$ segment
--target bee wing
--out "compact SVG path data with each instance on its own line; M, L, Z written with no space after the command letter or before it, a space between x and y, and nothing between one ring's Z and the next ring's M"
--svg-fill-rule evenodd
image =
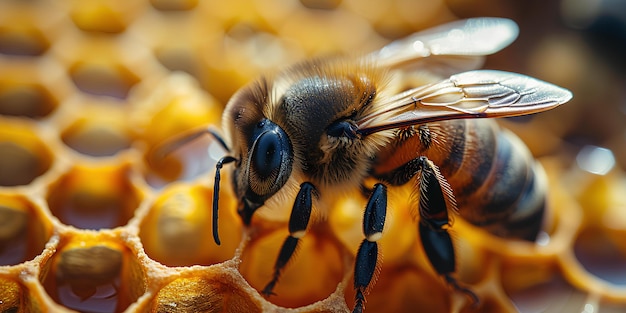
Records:
M507 46L516 39L520 29L512 20L501 18L473 18L449 23L420 32L401 40L396 41L367 56L381 67L397 67L408 64L421 63L417 61L422 61L440 66L447 66L455 68L460 71L478 68L482 65L483 56L497 52Z
M530 77L515 73L492 70L477 70L458 74L440 82L409 90L371 107L372 112L364 112L364 117L357 121L358 132L364 135L384 130L443 120L467 118L491 118L524 115L540 112L553 108L570 100L572 96L570 91L552 84Z
M154 147L152 147L149 153L149 161L154 164L158 164L164 160L168 155L182 147L206 135L210 135L215 140L216 140L225 151L230 151L229 147L219 133L213 127L209 126L210 127L202 127L186 131L172 137Z

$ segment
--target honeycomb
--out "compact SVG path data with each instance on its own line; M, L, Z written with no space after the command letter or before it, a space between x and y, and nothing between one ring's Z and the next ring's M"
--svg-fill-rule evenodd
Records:
M214 244L210 228L214 164L223 151L211 139L199 140L176 151L158 163L151 159L152 148L180 133L204 125L219 125L222 108L233 92L260 73L284 66L313 55L373 50L391 40L442 22L475 16L507 16L519 22L522 36L512 46L487 59L486 66L531 75L572 89L576 99L557 110L526 119L501 121L527 143L549 174L549 221L536 244L496 238L456 218L453 229L458 258L458 278L480 296L477 305L449 289L428 263L422 251L410 212L408 187L390 188L390 212L381 245L384 261L365 305L368 312L623 312L626 308L626 166L624 99L624 71L607 52L614 47L586 37L586 32L563 26L581 19L565 7L577 1L563 1L561 5L539 1L452 0L448 1L269 0L206 1L188 0L81 1L1 0L0 5L0 312L343 312L353 308L352 270L361 234L362 209L366 200L360 195L342 198L326 218L317 217L298 250L298 257L288 265L272 297L264 298L259 292L271 278L277 253L286 235L289 205L271 212L260 211L246 229L235 212L235 200L228 187L221 190L219 226L223 245Z

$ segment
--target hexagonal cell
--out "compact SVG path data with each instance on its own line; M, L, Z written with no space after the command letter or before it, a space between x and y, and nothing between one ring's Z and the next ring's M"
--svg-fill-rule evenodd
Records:
M52 36L55 31L55 24L62 12L56 4L52 3L44 3L40 2L36 5L20 1L3 1L0 5L0 54L26 56L38 56L44 53L49 47L52 41Z
M17 55L36 56L41 54L48 49L50 44L47 39L40 30L31 25L27 25L23 28L17 27L13 25L0 25L0 54Z
M0 68L2 68L2 73L0 76L0 115L17 116L23 116L31 118L37 118L46 117L58 107L60 101L67 95L70 90L68 85L65 85L66 81L62 70L57 64L42 62L9 61L5 59L0 59Z
M148 214L141 223L139 235L143 244L145 251L149 257L163 264L171 266L210 265L225 261L232 258L242 238L242 224L239 217L236 213L236 204L234 198L226 189L220 193L218 229L222 240L220 247L215 244L212 234L212 212L213 190L206 187L182 184L169 185L159 196L152 205Z
M278 281L273 290L275 294L267 300L279 306L294 308L301 307L327 298L334 293L344 276L345 271L344 264L345 251L341 248L334 238L329 238L327 229L313 227L299 242L297 251L282 272ZM274 231L256 229L255 236L244 248L241 260L240 271L242 275L251 286L261 293L271 280L274 273L274 267L282 245L288 235L287 224Z
M82 34L69 34L54 45L52 50L56 58L62 62L75 86L81 91L91 95L112 97L118 99L126 98L130 89L145 78L149 78L162 74L154 72L153 61L142 46L128 37L89 36Z
M101 165L97 166L79 165L72 168L69 172L62 176L48 188L47 199L51 213L59 219L62 223L84 229L94 229L113 228L125 225L130 220L143 197L143 192L133 185L129 176L130 167L127 163L119 165Z
M584 268L593 275L605 281L618 286L626 286L626 250L623 245L623 237L618 239L621 241L616 242L614 237L608 236L602 229L588 228L578 234L573 248L575 256Z
M78 88L83 92L96 95L109 96L120 98L125 98L132 86L139 82L140 78L128 68L123 65L111 60L84 60L76 63L70 67L70 76Z
M19 122L0 119L0 155L0 186L14 186L30 184L33 180L47 172L51 167L53 160L53 154L28 124Z
M55 100L48 90L47 90L40 85L32 84L15 84L11 86L0 86L0 114L5 115L19 116L36 117L40 117L48 115L57 105Z
M144 273L140 265L128 247L118 238L107 233L79 233L75 232L62 238L54 256L45 263L40 279L46 291L54 301L68 308L83 312L121 312L138 299L146 290Z
M143 11L145 3L142 1L123 1L119 0L115 1L98 0L96 1L72 1L70 11L71 19L78 28L84 31L110 33L122 33L134 19L137 16Z
M34 204L24 197L19 195L0 193L0 266L9 265L15 265L32 259L43 251L46 243L50 238L52 230L52 226L48 220L40 214L40 209L36 209Z
M62 141L71 148L81 153L92 156L111 156L121 151L130 147L132 140L130 131L126 122L126 113L118 108L109 106L102 106L98 107L94 107L82 108L81 116L72 122L62 131L61 136Z
M249 290L244 290L238 276L233 277L227 270L221 270L214 268L204 271L184 274L186 275L173 281L160 290L152 301L152 311L172 313L179 312L263 312L262 308L258 300L253 299L249 293Z

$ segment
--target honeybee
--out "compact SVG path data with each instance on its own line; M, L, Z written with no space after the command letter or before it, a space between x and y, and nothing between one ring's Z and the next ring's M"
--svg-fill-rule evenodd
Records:
M456 265L454 247L449 233L452 215L456 214L498 236L534 241L541 228L545 207L545 180L543 171L517 137L499 128L495 121L482 119L531 114L551 109L570 100L572 95L568 90L521 74L492 70L473 70L480 66L485 55L494 53L509 45L518 35L517 25L512 20L497 18L479 18L455 22L424 31L388 45L377 51L357 58L327 57L302 62L274 75L262 77L237 91L227 105L223 114L223 137L208 129L178 139L176 145L193 139L203 132L209 132L221 142L229 153L216 164L213 212L213 235L216 243L220 243L217 227L220 172L226 164L232 163L233 188L239 200L238 214L248 226L255 212L263 206L277 206L285 201L294 202L288 225L290 234L283 244L274 269L273 278L262 291L269 296L308 226L313 206L320 210L329 210L328 196L361 187L369 193L363 221L364 238L355 258L354 285L356 292L354 312L363 312L366 290L370 287L375 269L380 263L377 242L382 237L387 205L387 186L411 184L419 196L415 205L419 213L418 232L425 253L433 268L451 287L478 301L471 289L460 284L454 277ZM398 77L403 71L444 74L459 73L415 88L403 89ZM377 181L372 187L365 184L373 179Z

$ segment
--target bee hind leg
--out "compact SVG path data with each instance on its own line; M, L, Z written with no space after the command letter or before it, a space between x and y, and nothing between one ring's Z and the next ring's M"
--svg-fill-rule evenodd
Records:
M448 216L448 210L456 210L454 198L450 187L444 177L440 174L438 169L431 161L424 157L419 158L418 184L419 194L419 209L420 219L418 227L421 240L424 251L430 263L439 275L443 276L448 284L456 290L465 294L470 298L475 305L480 301L475 293L468 288L461 286L458 282L452 275L456 270L456 261L454 247L448 230L450 226L450 220Z
M359 313L364 311L365 295L375 279L374 277L380 265L380 261L377 242L382 236L386 216L387 200L387 193L385 185L378 183L374 187L370 196L364 213L363 228L365 238L362 242L358 250L355 262L354 281L354 287L356 291L354 313Z
M447 231L434 229L425 223L419 222L419 228L420 236L424 250L431 264L438 274L444 277L446 283L456 290L465 294L472 300L473 304L477 304L480 300L475 293L470 289L459 284L459 282L452 275L455 271L456 264L455 260L454 249L449 233Z
M312 198L315 193L315 187L310 183L306 182L301 184L300 188L293 206L288 225L290 235L286 239L282 245L274 267L274 271L272 279L264 288L262 292L266 297L274 295L273 290L279 279L284 268L292 258L297 247L301 237L304 235L309 222L312 210Z

